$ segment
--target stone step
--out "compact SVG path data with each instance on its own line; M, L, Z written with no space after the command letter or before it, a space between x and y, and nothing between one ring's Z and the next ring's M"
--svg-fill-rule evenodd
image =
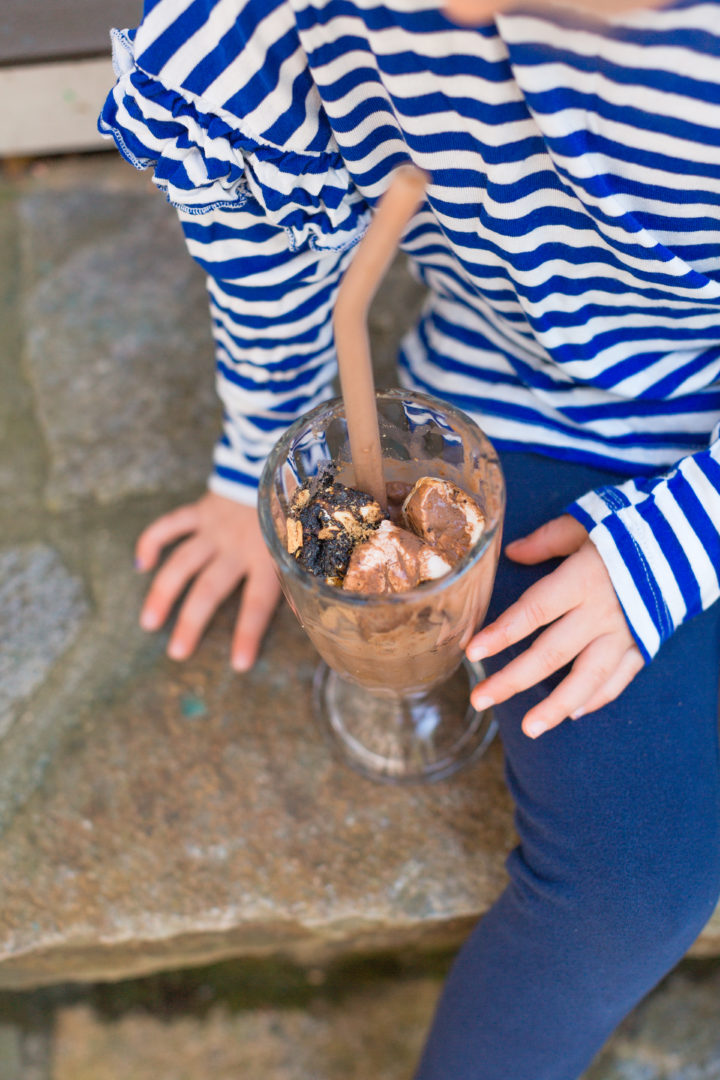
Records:
M212 1004L203 1015L188 1014L164 1019L153 1012L132 1012L108 1021L85 1003L68 1007L57 1012L51 1080L193 1080L210 1074L214 1080L237 1080L238 1076L270 1080L404 1080L411 1076L438 991L438 982L432 979L416 979L406 982L384 981L338 1000L318 995L305 1004L283 1008L271 1005L236 1012L223 1003Z
M108 1016L84 1001L57 1010L49 1080L193 1080L211 1073L213 1080L235 1080L239 1077L291 1080L410 1080L441 984L437 977L381 978L338 995L320 991L301 1004L240 1009L222 1000L213 1000L211 987L203 1010L186 1009L171 1015L157 1007ZM720 965L702 968L686 966L668 979L621 1027L585 1075L584 1080L714 1080L720 1075L720 1027L717 1022L720 990Z
M498 745L470 770L433 787L397 788L373 784L336 764L311 716L312 649L286 608L278 614L260 661L249 676L234 675L227 664L234 604L231 600L190 664L176 666L162 656L166 635L147 638L136 625L145 584L131 570L134 539L151 517L201 489L214 434L212 368L202 276L189 265L173 214L130 168L103 159L38 165L28 176L0 185L0 347L8 361L0 366L0 610L0 988L21 989L71 980L109 980L239 956L284 953L314 964L340 954L390 948L455 946L504 887L504 859L514 840ZM419 294L399 265L384 287L373 336L379 354L389 356ZM716 915L699 947L720 952L720 920Z

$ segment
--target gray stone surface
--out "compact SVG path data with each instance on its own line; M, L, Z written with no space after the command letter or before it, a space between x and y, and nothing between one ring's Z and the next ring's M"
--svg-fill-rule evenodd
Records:
M49 1013L44 1023L35 1021L31 1027L15 1018L0 1021L0 1077L4 1080L51 1080L52 1054L52 1018Z
M639 1006L622 1026L587 1074L586 1080L720 1080L720 964L715 963L696 968L688 964L669 977L658 990Z
M49 544L60 552L64 564L75 578L83 577L89 607L74 643L50 672L0 744L0 837L25 799L41 784L59 746L87 712L102 714L108 702L123 694L135 676L149 669L163 648L164 635L148 638L137 626L137 616L146 583L132 568L133 542L142 525L165 506L158 503L152 511L146 506L135 509L123 506L100 525L84 514L61 523L50 521L43 528ZM52 594L47 595L48 606L52 608Z
M56 551L43 543L0 550L0 738L7 733L22 703L40 686L55 664L76 638L87 611L81 582L67 571Z
M21 1043L21 1054L22 1068L20 1080L52 1080L51 1071L52 1067L53 1033L49 1025L35 1030L24 1032Z
M73 190L29 193L20 202L24 277L25 358L50 459L45 501L51 509L67 507L88 496L105 504L126 496L202 485L208 472L209 455L218 430L218 410L213 387L213 366L207 305L202 274L187 255L176 216L156 192L108 196L82 187Z
M32 409L32 395L21 366L22 332L19 311L22 292L22 278L18 272L19 258L19 230L16 210L17 198L13 186L0 184L0 537L7 535L2 523L7 519L30 513L36 504L44 473L44 450Z
M23 1080L22 1071L23 1066L21 1032L18 1026L14 1024L0 1022L0 1062L2 1066L2 1072L3 1080Z

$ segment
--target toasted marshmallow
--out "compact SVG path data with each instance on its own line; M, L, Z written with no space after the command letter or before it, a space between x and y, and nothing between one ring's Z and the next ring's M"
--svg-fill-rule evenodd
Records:
M452 569L451 563L442 555L423 542L420 538L384 519L369 539L356 546L351 556L343 584L345 590L366 594L382 594L404 592L424 582L442 577Z
M485 518L475 501L461 489L449 481L433 477L423 477L416 482L403 504L402 512L404 524L427 543L447 557L453 564L466 555L481 536L485 528Z

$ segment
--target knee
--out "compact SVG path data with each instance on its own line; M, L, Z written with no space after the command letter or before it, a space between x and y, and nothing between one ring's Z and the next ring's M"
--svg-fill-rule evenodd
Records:
M650 982L660 977L680 960L712 915L720 897L720 822L717 829L706 829L659 843L656 838L635 834L632 845L606 834L602 854L579 856L573 860L574 870L550 876L528 862L519 848L511 856L508 864L513 890L523 910L531 912L535 921L567 943L568 932L582 942L588 958L619 973L643 968Z
M657 918L660 932L666 934L669 941L677 943L680 956L686 951L701 932L713 914L720 897L720 828L712 839L706 838L694 844L687 844L681 858L676 857L665 864L662 884L658 890L662 909Z

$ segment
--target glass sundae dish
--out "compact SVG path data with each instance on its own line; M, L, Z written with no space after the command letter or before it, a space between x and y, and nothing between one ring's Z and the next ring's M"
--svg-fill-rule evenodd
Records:
M285 595L322 659L314 680L315 711L338 752L350 765L372 777L396 781L443 778L483 751L495 728L490 713L478 714L469 703L469 692L483 671L464 657L465 647L484 619L490 599L500 548L505 495L504 482L496 452L471 418L438 399L395 388L375 395L389 518L404 527L403 504L416 481L426 477L449 482L470 497L481 523L464 555L440 555L440 567L430 559L430 579L397 592L365 592L362 582L348 589L341 581L308 571L297 557L298 492L331 465L333 482L358 488L341 399L323 404L297 421L279 440L268 459L261 479L259 504L261 526L277 568Z

